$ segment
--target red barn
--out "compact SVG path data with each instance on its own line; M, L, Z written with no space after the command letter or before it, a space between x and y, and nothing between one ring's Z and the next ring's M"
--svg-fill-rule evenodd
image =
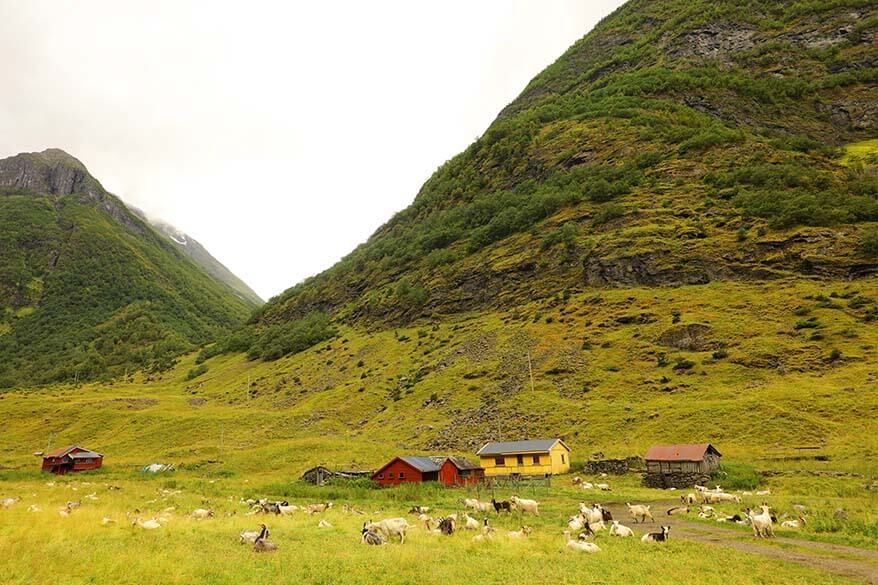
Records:
M474 485L482 481L484 477L484 469L461 457L446 457L440 468L438 479L445 485L451 487L457 486Z
M407 483L430 481L437 481L441 463L444 457L434 458L423 456L403 456L395 458L376 471L370 478L383 486L392 486Z
M440 481L447 486L468 485L478 483L483 478L483 469L471 463L464 458L440 456L402 456L395 458L374 473L371 479L383 486L392 486L404 483L411 483L431 481Z
M103 455L96 452L73 445L56 450L45 455L43 459L42 467L42 471L49 471L61 475L72 472L96 469L102 466Z

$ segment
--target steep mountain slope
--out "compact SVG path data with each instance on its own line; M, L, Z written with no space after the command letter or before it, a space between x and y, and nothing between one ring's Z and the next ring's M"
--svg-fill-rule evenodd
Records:
M152 218L142 211L129 205L130 209L136 213L158 232L166 236L177 249L181 251L216 279L232 288L242 299L255 306L262 305L265 301L243 281L212 255L202 244L180 229L160 219Z
M877 273L878 261L860 254L860 241L878 222L878 179L869 167L845 164L839 146L872 138L878 133L878 7L863 0L706 2L635 0L624 5L533 80L473 145L444 165L427 181L414 201L335 267L280 295L263 309L263 324L298 318L315 309L331 311L338 319L401 322L432 314L505 307L542 295L591 286L674 285L722 280L769 280L797 274L849 279Z
M240 299L231 289L209 276L99 184L79 161L60 150L48 150L42 153L23 154L0 161L0 326L0 385L8 386L111 376L142 368L158 370L171 366L177 354L242 324L255 304Z

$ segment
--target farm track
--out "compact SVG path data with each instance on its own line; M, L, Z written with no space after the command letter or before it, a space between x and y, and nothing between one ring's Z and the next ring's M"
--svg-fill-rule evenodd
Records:
M656 527L662 524L673 526L671 536L733 549L752 554L756 554L791 562L815 568L868 583L878 585L878 551L842 545L785 537L778 537L766 540L758 540L749 533L745 533L737 530L688 521L677 516L661 516L656 512ZM610 504L606 506L617 519L628 519L627 509L623 506ZM667 503L667 508L678 504L674 502L654 503L653 507L658 513ZM647 523L640 531L651 531L652 523ZM629 522L628 526L641 527Z

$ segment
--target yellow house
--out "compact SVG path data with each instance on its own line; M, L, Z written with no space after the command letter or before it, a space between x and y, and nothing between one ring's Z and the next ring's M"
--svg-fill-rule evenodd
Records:
M570 449L561 439L539 439L519 441L487 443L477 452L486 477L506 475L540 475L559 474L568 472L570 468Z

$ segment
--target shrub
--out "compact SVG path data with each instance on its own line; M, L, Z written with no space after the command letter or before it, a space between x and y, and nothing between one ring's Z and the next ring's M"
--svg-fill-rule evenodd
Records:
M593 225L597 226L606 224L611 221L625 216L625 209L621 205L615 204L608 204L601 209L595 216L593 220Z
M805 329L813 329L822 327L816 317L811 317L805 320L798 320L794 326L794 329L798 330Z
M728 357L728 351L723 348L712 353L712 357L715 361L716 360L724 359Z
M186 379L191 380L197 377L202 375L208 371L208 365L202 364L196 367L191 369L187 372Z
M696 365L693 361L681 358L680 357L675 364L672 369L675 370L687 370L691 369Z
M413 285L406 279L401 279L397 285L395 292L397 299L404 305L412 307L417 307L425 304L429 296L425 288L419 284Z
M329 315L321 312L315 311L298 320L270 326L263 331L248 350L248 357L252 359L275 360L290 354L298 353L335 336L337 332L331 325Z
M872 258L878 257L878 230L871 230L865 233L864 233L860 240L860 248L862 253L866 256Z

